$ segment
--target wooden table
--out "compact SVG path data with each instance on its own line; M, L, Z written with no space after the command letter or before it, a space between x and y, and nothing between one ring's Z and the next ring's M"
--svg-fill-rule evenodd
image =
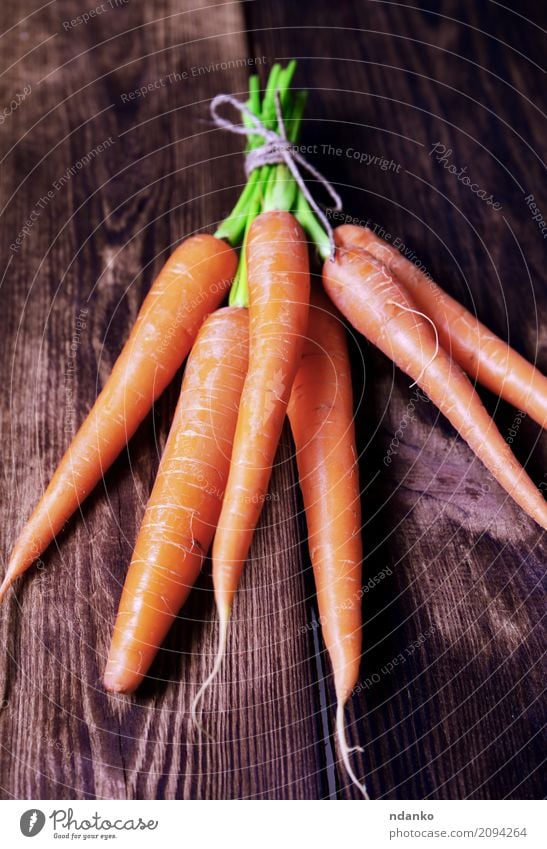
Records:
M519 4L517 13L498 3L285 2L107 1L90 21L77 20L85 5L72 0L5 0L1 13L2 198L1 339L2 346L1 543L4 562L20 528L108 374L153 277L174 244L196 230L212 231L234 202L243 180L239 140L212 127L208 103L218 91L243 95L251 64L265 76L273 60L298 58L297 85L311 90L302 142L316 147L310 158L342 192L348 214L382 227L454 294L527 357L547 367L544 238L527 196L547 215L540 149L544 51L536 3ZM190 728L189 705L211 662L216 640L209 565L140 693L131 699L105 695L100 682L120 589L177 398L178 380L162 398L96 492L1 609L0 716L2 798L358 798L338 765L333 739L334 697L330 669L317 627L313 588L289 436L282 443L267 505L237 601L226 663L204 706L216 743L197 737ZM353 761L376 798L528 798L541 794L541 576L547 548L540 529L512 504L432 405L413 402L408 380L363 340L352 340L363 495L365 565L362 680L348 712L350 737L365 748ZM545 443L536 424L482 391L500 429L537 484L547 480ZM388 467L381 462L406 414L404 433ZM9 248L32 217L16 251Z

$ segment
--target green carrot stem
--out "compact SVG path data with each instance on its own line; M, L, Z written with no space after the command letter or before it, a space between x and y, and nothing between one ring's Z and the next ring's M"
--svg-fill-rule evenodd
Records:
M260 173L256 170L250 174L246 184L238 200L230 213L221 224L215 233L215 237L226 239L231 245L235 246L241 242L245 229L248 211L252 207ZM258 75L252 75L249 79L249 97L246 104L249 110L261 120L266 126L269 121L276 121L275 110L275 92L277 83L282 72L281 66L276 62L270 73L264 95L264 108L260 103L260 83ZM259 147L265 140L259 135L249 135L246 146L247 151ZM252 128L252 122L248 116L243 114L242 121L245 126ZM263 110L268 110L268 115L264 117Z
M246 246L248 233L253 220L260 212L261 203L259 199L255 198L253 205L250 207L245 224L243 240L239 262L235 277L230 291L229 302L229 306L248 307L248 282L247 271Z
M308 92L304 90L300 90L295 94L292 112L288 117L286 121L288 125L287 132L288 137L293 143L297 143L300 136L301 123L308 97Z
M331 247L329 237L327 233L316 217L307 200L301 192L298 192L295 216L313 244L315 245L320 256L323 260L327 259L331 253Z
M274 179L270 181L269 190L264 200L263 211L279 210L292 211L300 192L292 174L285 164L281 163L274 167L275 175ZM293 102L287 110L288 114L283 113L287 136L288 140L294 144L298 140L300 127L308 92L300 91L295 94Z
M257 116L260 114L260 81L258 75L254 74L249 79L249 94L248 107L253 114ZM254 137L250 136L247 144L247 148L250 149L255 145L260 145L260 137L256 136ZM250 124L250 120L244 115L244 121Z
M260 171L257 169L250 174L247 182L237 202L228 216L224 220L216 230L215 234L216 238L225 239L233 246L235 246L240 243L244 232L248 210L251 204L256 191L256 187L258 182Z
M230 305L246 306L248 302L247 267L245 251L248 233L253 220L262 212L276 210L292 211L323 259L330 254L329 238L285 163L264 165L252 171L237 202L228 216L220 225L215 234L219 238L224 238L233 246L242 245L239 265L230 295ZM292 92L291 86L297 64L294 59L283 69L278 63L272 67L261 101L258 76L254 75L249 78L249 97L246 105L266 129L279 133L278 109L281 113L287 138L293 145L298 142L307 95L306 91ZM245 149L247 152L263 145L263 136L249 132ZM249 116L243 113L242 122L251 131L254 124Z
M275 210L292 211L297 197L298 188L294 179L287 166L283 164L279 164L272 169L273 174L268 186L268 192L265 196L262 211L266 212Z
M283 116L288 112L291 98L291 92L290 88L297 66L296 60L291 60L284 70L281 71L278 89L280 101L281 112ZM277 120L277 110L275 114Z

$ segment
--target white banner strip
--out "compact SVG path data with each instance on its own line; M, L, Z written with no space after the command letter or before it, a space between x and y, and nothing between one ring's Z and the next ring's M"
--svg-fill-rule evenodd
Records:
M503 847L513 849L539 849L547 844L541 818L543 802L529 801L360 802L284 801L3 801L1 805L2 845L7 847L32 846L38 849L51 846L84 845L123 847L127 846L178 847L235 849L319 849L403 847L460 849L464 847Z

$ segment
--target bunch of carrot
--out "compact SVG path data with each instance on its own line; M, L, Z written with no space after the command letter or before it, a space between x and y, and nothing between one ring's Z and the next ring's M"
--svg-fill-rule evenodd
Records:
M366 789L351 767L344 726L344 708L357 681L361 652L361 519L350 366L345 332L338 311L426 392L501 485L540 526L547 529L547 507L542 496L513 455L480 400L470 379L480 382L534 418L544 428L547 422L547 379L390 246L366 229L346 225L336 229L336 253L330 256L329 238L285 164L276 162L253 169L236 207L214 234L188 237L174 252L154 282L109 379L61 461L52 480L16 542L0 591L0 597L46 548L105 473L188 355L178 404L123 588L104 677L107 690L128 693L137 689L196 580L211 545L214 592L219 621L218 653L211 673L194 699L194 718L202 694L220 668L226 648L232 605L265 498L284 419L288 416L294 440L323 636L332 664L337 703L336 725L342 760L352 780L366 797ZM291 93L295 62L284 68L274 65L262 98L257 77L251 77L248 108L266 128L279 131L280 114L290 142L297 142L306 93ZM325 261L322 275L325 292L310 289L309 241ZM246 114L249 151L263 144ZM231 284L229 306L219 308ZM233 248L243 243L239 260Z

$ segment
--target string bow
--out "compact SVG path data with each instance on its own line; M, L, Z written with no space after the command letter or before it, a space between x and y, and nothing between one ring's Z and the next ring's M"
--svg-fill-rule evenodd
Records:
M245 159L245 172L247 177L255 170L265 165L285 163L302 194L328 234L331 260L334 256L335 250L334 234L329 220L309 191L300 170L305 171L323 186L333 201L332 208L339 212L342 208L342 200L332 185L298 150L287 137L278 94L276 91L275 100L278 132L267 128L257 116L241 101L229 94L219 94L212 100L210 109L213 120L217 127L248 138L257 134L264 140L264 144L249 151ZM229 104L247 118L252 126L237 124L219 115L218 108L225 104Z

